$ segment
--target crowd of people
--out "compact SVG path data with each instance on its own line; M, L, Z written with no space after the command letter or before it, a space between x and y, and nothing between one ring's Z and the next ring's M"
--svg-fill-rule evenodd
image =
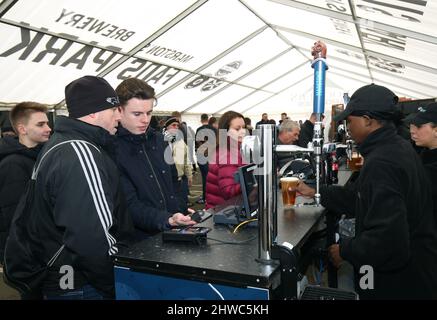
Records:
M176 111L159 123L152 116L157 100L154 88L142 80L134 78L125 79L114 89L103 77L85 76L71 82L65 89L65 100L69 115L57 117L52 130L49 126L46 106L33 102L18 103L10 112L11 126L16 137L10 132L0 140L0 257L2 261L14 255L7 250L8 233L15 210L35 167L39 168L34 191L34 208L32 218L26 226L30 245L40 260L46 262L56 257L41 285L40 297L47 299L114 299L114 283L111 257L123 246L176 226L189 226L197 223L190 218L189 191L193 181L193 172L198 166L202 179L202 195L198 203L212 208L241 193L240 185L234 180L234 174L245 162L240 151L242 139L262 124L277 124L265 113L253 129L250 119L235 111L229 111L217 118L202 113L196 133L181 119L182 115ZM420 159L410 142L398 136L392 121L397 98L389 89L372 84L358 89L337 121L346 120L350 132L365 160L357 182L351 187L330 186L321 188L322 203L326 208L355 215L357 220L355 237L331 246L329 250L331 261L338 267L346 260L358 271L364 264L375 268L375 291L359 293L364 298L437 298L437 277L434 271L437 266L437 206L432 203L437 197L437 103L421 106L416 114L406 120L410 128L412 141L424 148ZM303 123L292 120L283 112L277 131L277 144L295 144L306 148L312 140L315 114ZM71 265L74 269L74 289L59 288L61 265ZM301 182L296 189L304 196L313 197L315 190ZM23 299L36 297L22 293Z

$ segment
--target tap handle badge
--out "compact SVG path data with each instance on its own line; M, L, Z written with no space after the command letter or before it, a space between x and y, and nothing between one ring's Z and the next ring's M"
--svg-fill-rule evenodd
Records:
M322 41L319 40L315 42L311 50L311 53L314 58L314 60L321 58L326 59L327 51L326 43L325 45Z

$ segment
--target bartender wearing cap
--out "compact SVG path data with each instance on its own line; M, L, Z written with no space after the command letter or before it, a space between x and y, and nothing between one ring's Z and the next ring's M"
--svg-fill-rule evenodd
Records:
M420 155L423 163L427 172L427 176L429 179L432 186L432 197L434 200L434 216L437 222L437 103L434 102L427 105L418 107L418 112L406 118L406 122L408 123L410 128L411 138L417 146L424 147Z
M365 160L354 189L337 186L325 186L320 189L322 205L331 211L354 213L356 220L355 237L341 240L339 244L334 244L329 248L330 259L337 268L345 260L353 265L355 273L355 287L361 299L437 299L437 228L433 217L431 192L423 165L410 143L397 135L392 120L398 98L390 89L373 84L360 87L352 96L345 110L333 120L338 121L346 119L349 131ZM372 285L365 286L360 279L364 274L359 273L363 265L366 270L373 269L373 277L369 281ZM296 189L304 196L314 197L314 190L301 182Z

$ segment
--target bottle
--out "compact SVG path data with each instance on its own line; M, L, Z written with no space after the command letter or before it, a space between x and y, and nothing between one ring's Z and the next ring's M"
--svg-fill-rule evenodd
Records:
M331 176L331 180L332 184L337 184L338 182L338 171L339 167L338 160L336 153L337 152L332 152L331 155L332 170Z

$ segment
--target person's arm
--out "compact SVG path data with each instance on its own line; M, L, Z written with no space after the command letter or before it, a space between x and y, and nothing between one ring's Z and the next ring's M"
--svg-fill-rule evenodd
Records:
M320 186L321 202L322 206L323 206L330 211L340 214L345 214L349 216L354 216L355 211L356 195L356 190L354 185L346 186Z
M234 173L237 171L238 167L236 165L225 164L219 165L218 176L219 183L219 188L224 198L227 199L231 198L241 193L241 188L239 183L235 181L234 177Z
M126 173L121 168L121 182L129 213L131 214L134 226L147 232L156 232L165 230L173 226L184 225L191 225L195 223L187 216L179 212L172 213L157 208L150 204L146 203L138 198L137 190Z
M172 213L159 209L140 200L137 193L138 191L125 171L121 169L121 180L123 192L125 196L129 213L131 214L134 225L138 228L148 232L152 232L161 231L169 227L168 220L172 215Z
M366 168L366 172L362 172L360 195L358 199L359 205L367 207L367 211L363 212L364 216L360 217L360 229L355 238L349 240L345 240L340 243L340 254L342 258L349 261L356 267L364 265L369 265L381 272L387 272L404 267L410 257L410 244L406 205L400 189L405 183L401 174L392 166L381 163L373 163Z
M19 164L16 160L11 158L12 159L6 159L0 164L0 211L5 225L9 225L19 201L23 193L30 178L31 174L24 166Z
M355 210L356 190L354 185L344 186L325 186L321 185L320 188L321 202L322 206L329 210L336 213L343 214L354 215ZM300 181L296 189L299 195L301 195L305 197L314 198L316 191L315 189L305 184L304 182Z
M304 123L304 124L299 134L299 138L297 143L300 147L307 148L308 142L312 141L313 137L313 131L308 125Z
M184 142L184 173L188 180L188 184L190 188L192 184L192 164L189 158L189 151L188 147Z

